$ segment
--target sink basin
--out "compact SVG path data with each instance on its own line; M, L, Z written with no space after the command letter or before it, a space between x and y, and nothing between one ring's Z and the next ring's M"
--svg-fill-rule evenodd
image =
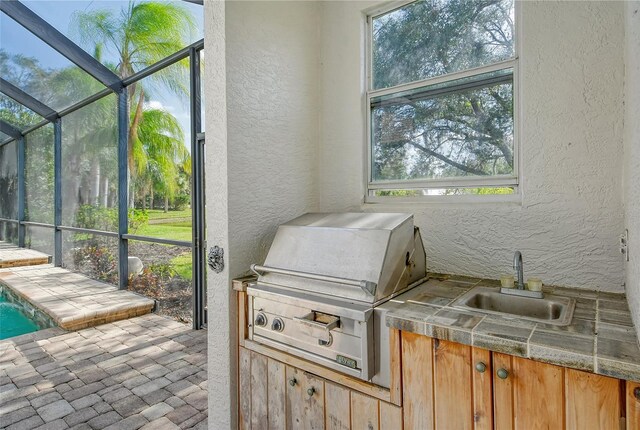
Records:
M541 299L521 296L509 295L500 293L499 288L479 286L471 289L453 302L452 306L456 308L470 310L507 317L517 317L528 320L561 326L571 324L576 299L546 294Z

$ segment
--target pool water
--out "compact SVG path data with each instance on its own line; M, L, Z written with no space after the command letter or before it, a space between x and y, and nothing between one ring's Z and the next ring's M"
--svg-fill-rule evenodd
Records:
M21 306L17 304L8 302L5 294L0 294L0 339L4 339L36 331L41 328L24 313Z

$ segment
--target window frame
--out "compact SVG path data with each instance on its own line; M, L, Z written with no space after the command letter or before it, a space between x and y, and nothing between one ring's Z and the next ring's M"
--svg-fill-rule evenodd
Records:
M522 188L520 134L521 113L520 104L520 73L519 66L521 33L520 35L521 6L519 1L514 0L514 30L513 35L514 55L509 59L494 63L380 89L373 89L373 19L421 0L402 0L383 4L364 11L365 45L364 60L364 88L365 138L364 203L437 202L481 202L485 203L498 202L522 202ZM513 69L513 152L514 162L512 175L482 176L468 176L428 179L386 180L373 181L373 146L372 137L371 102L373 98L478 75L505 69ZM427 195L406 197L396 196L376 196L374 192L386 190L458 189L465 188L480 188L482 187L510 187L514 189L512 194L460 195Z

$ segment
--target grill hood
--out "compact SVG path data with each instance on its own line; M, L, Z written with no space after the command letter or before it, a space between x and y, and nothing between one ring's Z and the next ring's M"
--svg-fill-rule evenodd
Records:
M328 295L355 301L374 304L402 291L412 284L426 277L425 253L419 231L413 224L413 215L400 213L310 213L280 225L263 266L253 265L252 269L259 275L258 284L268 284L287 287L322 295Z

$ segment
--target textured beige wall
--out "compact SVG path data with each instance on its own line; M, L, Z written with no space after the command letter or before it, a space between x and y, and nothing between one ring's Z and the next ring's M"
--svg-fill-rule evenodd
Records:
M513 252L518 249L523 252L525 276L539 276L547 283L622 292L624 279L624 267L616 244L623 227L622 175L623 88L624 4L620 2L528 2L518 3L522 7L521 82L521 134L522 204L372 204L362 205L365 150L363 87L364 43L363 38L364 10L375 2L322 2L321 55L323 68L321 78L320 209L326 211L351 209L373 211L407 211L415 213L417 223L423 231L430 270L495 278L510 272Z
M629 262L626 266L626 291L629 305L640 343L640 1L626 2L625 21L626 45L625 60L625 131L624 135L625 145L624 151L625 169L625 216L626 226L629 231Z
M203 83L206 94L205 100L206 130L206 147L207 157L205 162L207 246L217 245L229 251L230 237L229 233L228 188L228 160L227 135L226 74L225 55L225 2L208 1L204 3L205 19L206 66L204 70ZM234 394L237 389L236 324L235 299L229 287L233 275L229 265L229 255L226 254L227 265L222 273L218 274L208 271L207 288L208 322L211 329L208 330L208 419L210 428L230 429L237 428L237 412Z
M235 297L230 290L230 281L248 271L251 263L262 263L278 225L305 212L317 210L317 198L318 62L317 2L223 2L206 0L205 5L205 49L207 62L205 70L207 155L206 162L207 224L207 247L224 246L227 267L222 274L208 273L209 355L209 428L216 429L236 428L237 359L236 354Z

